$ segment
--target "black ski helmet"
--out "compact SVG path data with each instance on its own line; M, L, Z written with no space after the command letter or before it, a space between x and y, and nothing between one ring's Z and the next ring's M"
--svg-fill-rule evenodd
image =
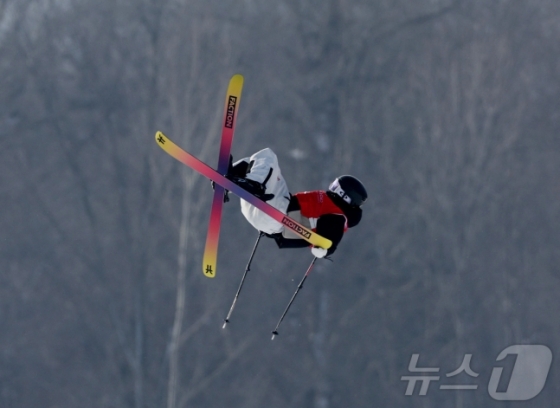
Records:
M367 193L363 184L355 177L348 175L343 175L334 180L329 187L329 190L341 198L347 203L353 206L360 207L367 199Z

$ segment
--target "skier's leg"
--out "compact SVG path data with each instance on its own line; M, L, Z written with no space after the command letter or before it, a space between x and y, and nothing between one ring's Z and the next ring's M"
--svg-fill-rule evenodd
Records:
M250 157L250 164L246 178L259 183L265 187L265 194L274 194L273 198L267 201L272 206L285 213L288 207L290 196L287 185L281 173L276 154L271 149L267 148L256 153ZM244 200L241 200L241 206L242 212L246 219L258 230L270 234L282 232L283 228L282 224L274 220Z
M247 176L254 164L256 160L251 160L251 156L238 161L230 166L226 177L253 195L262 200L267 202L275 195L266 193L266 188L263 183Z

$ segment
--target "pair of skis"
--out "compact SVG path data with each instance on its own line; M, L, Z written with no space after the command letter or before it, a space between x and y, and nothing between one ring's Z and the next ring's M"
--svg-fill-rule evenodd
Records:
M213 169L192 155L179 147L160 131L156 132L155 139L159 146L170 155L182 163L190 167L215 183L209 224L202 266L202 270L205 276L212 278L216 277L219 235L221 223L222 210L226 189L230 191L293 231L312 245L327 249L331 246L332 242L300 224L272 206L254 196L225 177L228 171L230 155L243 84L243 77L235 74L231 79L227 90L222 127L222 134L217 171ZM316 260L315 257L273 333L273 338L277 333L278 325L280 324ZM252 255L229 313L225 321L224 327L228 322L256 249L256 244ZM263 235L260 232L259 239Z
M311 244L326 249L331 246L332 242L300 224L283 213L240 187L225 177L228 169L231 148L244 78L240 75L234 75L230 81L225 104L220 151L217 171L182 149L161 132L157 132L155 136L156 141L161 148L174 158L215 182L215 187L210 216L209 226L203 260L202 268L204 275L210 278L215 278L217 267L217 253L224 195L226 189L232 192L296 233Z

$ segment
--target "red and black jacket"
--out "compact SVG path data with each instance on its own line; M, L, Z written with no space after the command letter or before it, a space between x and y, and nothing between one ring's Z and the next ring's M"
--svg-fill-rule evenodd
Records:
M332 241L332 245L328 250L328 255L332 254L336 249L343 236L347 229L355 226L361 221L362 211L359 207L352 207L335 194L328 191L311 191L307 192L297 193L291 196L287 212L295 211L299 210L304 217L309 218L312 229L320 235ZM310 246L304 239L286 239L280 234L274 234L273 237L280 248L297 248Z

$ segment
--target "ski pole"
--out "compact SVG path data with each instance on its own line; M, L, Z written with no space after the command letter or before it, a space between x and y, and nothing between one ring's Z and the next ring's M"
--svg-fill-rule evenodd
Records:
M314 257L314 258L307 270L303 278L297 288L289 303L286 308L274 330L272 332L272 336L271 340L274 340L275 336L279 334L278 329L281 323L286 315L299 291L303 286L304 283L306 279L317 259L317 257Z
M239 287L235 296L232 304L226 318L225 317L224 323L222 328L225 328L228 323L240 293L244 283L246 277L249 270L250 270L250 266L258 245L261 238L264 234L263 232L259 231L259 235L256 242L254 246L249 260L244 273L241 280Z

